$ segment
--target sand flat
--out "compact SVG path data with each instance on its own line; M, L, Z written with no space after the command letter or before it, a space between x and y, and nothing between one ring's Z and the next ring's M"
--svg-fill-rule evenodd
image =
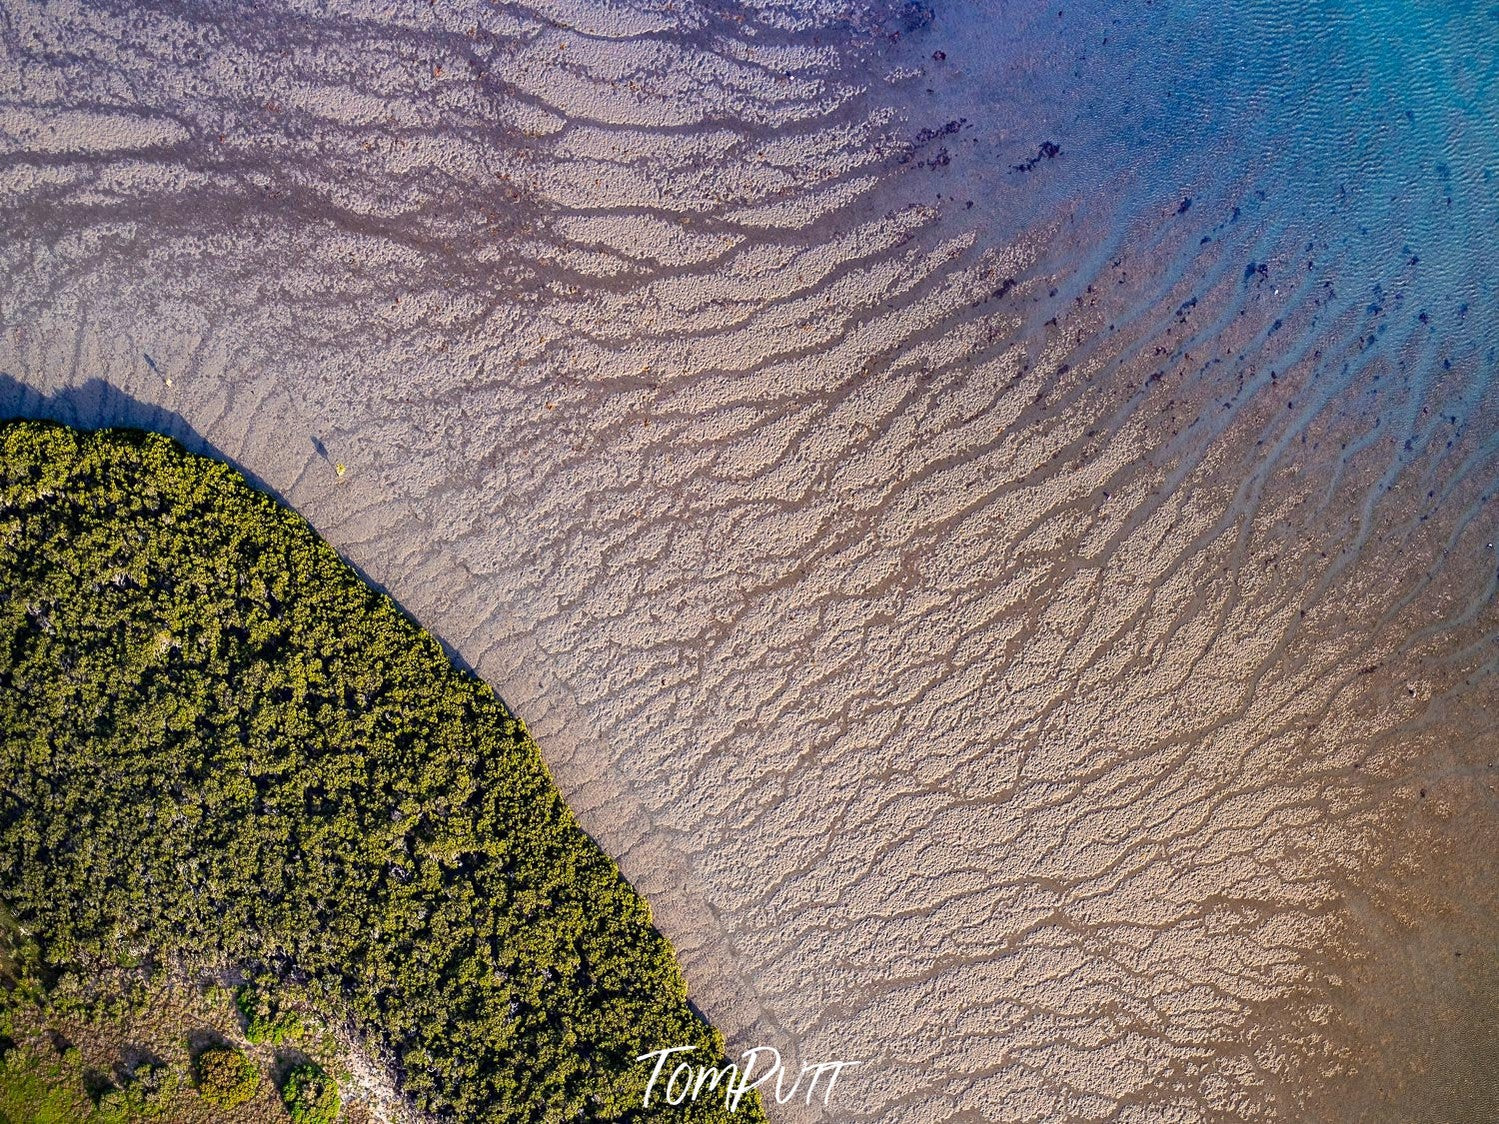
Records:
M1089 6L1005 10L588 4L241 11L16 5L3 31L5 167L0 406L86 424L146 424L228 457L278 493L492 684L526 720L581 820L651 900L702 1008L741 1048L766 1042L807 1061L858 1057L829 1110L769 1105L777 1121L1472 1119L1491 1094L1495 911L1495 399L1479 300L1494 263L1472 247L1482 200L1457 190L1476 163L1433 171L1442 138L1372 132L1357 102L1346 127L1291 131L1255 91L1314 96L1284 76L1285 6L1265 4L1236 36L1194 10L1116 24ZM1323 76L1363 75L1353 29L1334 25ZM1233 97L1237 51L1266 68ZM1164 46L1192 33L1200 49L1167 66ZM1417 87L1434 118L1457 96Z

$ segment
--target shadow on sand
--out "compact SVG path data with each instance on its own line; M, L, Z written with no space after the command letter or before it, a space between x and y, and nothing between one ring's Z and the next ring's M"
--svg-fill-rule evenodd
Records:
M20 419L56 421L82 430L124 428L144 430L170 436L189 451L224 462L241 474L253 487L272 496L281 505L296 512L297 508L278 490L209 441L179 413L139 399L98 378L49 394L32 388L9 373L0 370L0 423ZM455 666L477 677L475 669L448 643L406 610L384 585L370 576L364 569L339 550L340 558L371 588L390 598L405 616L437 639L447 657ZM324 443L314 435L309 438L314 453L325 461L329 457Z

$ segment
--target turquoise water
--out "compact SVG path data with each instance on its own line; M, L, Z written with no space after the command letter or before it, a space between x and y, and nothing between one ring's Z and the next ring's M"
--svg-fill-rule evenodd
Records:
M1378 331L1411 333L1409 318L1427 312L1432 332L1460 336L1468 351L1492 342L1499 220L1499 8L1489 4L1416 4L1232 3L1224 5L1148 5L1122 16L1118 7L1065 4L1048 43L1025 48L1051 58L1076 56L1073 68L1057 67L1039 93L1058 130L1083 133L1066 174L1070 191L1121 204L1109 221L1115 230L1130 229L1137 215L1191 197L1195 223L1221 238L1225 213L1263 222L1292 246L1304 236L1312 273L1340 282L1346 300L1378 303L1385 318ZM1018 101L1024 114L1035 113L1027 82Z
M1025 331L1035 340L1043 320L1083 301L1111 309L1099 332L1079 339L1078 355L1105 353L1116 378L1132 385L1147 355L1156 373L1180 367L1209 395L1230 387L1244 406L1272 384L1299 386L1295 433L1283 425L1272 446L1333 417L1399 438L1398 463L1463 433L1470 455L1431 470L1449 490L1461 481L1492 491L1499 453L1491 409L1499 328L1499 85L1499 6L1473 4L1273 3L1109 5L963 5L936 8L932 22L901 40L910 60L925 71L910 100L913 116L935 121L930 102L965 121L943 173L949 199L976 199L985 237L1000 245L1060 221L1045 272L1053 276L1052 299L1028 315ZM1131 333L1132 347L1111 349L1106 333ZM1043 144L1056 145L1057 155L1030 163Z

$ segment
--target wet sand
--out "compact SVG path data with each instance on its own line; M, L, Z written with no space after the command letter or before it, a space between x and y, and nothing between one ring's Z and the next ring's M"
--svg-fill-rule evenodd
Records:
M1439 258L1469 206L1384 202L1399 167L1339 180L1348 156L1278 163L1241 120L1208 126L1154 49L1181 27L1060 26L1040 8L989 21L961 9L586 4L229 15L189 5L11 9L3 33L0 408L87 424L145 424L227 457L285 498L524 716L582 822L650 899L701 1007L740 1048L765 1042L801 1059L860 1058L827 1111L769 1106L783 1121L1489 1119L1495 1100L1496 609L1499 406L1476 299L1494 272L1482 252Z

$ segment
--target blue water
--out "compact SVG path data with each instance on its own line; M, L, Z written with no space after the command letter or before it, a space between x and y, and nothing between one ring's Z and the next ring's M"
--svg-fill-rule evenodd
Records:
M1108 328L1134 332L1140 343L1110 360L1118 377L1148 353L1196 370L1209 388L1264 388L1293 370L1300 395L1299 430L1334 416L1398 434L1402 455L1446 440L1437 424L1462 430L1474 454L1460 469L1487 478L1495 472L1495 419L1482 411L1492 394L1499 337L1499 180L1499 7L1487 4L1181 3L1125 6L1061 1L1054 6L985 4L938 7L931 24L904 38L901 49L927 73L914 83L911 114L919 119L930 102L967 122L954 148L949 196L976 198L987 236L998 245L1065 214L1063 242L1053 256L1056 299L1028 325L1125 282ZM1046 143L1060 151L1031 162Z

